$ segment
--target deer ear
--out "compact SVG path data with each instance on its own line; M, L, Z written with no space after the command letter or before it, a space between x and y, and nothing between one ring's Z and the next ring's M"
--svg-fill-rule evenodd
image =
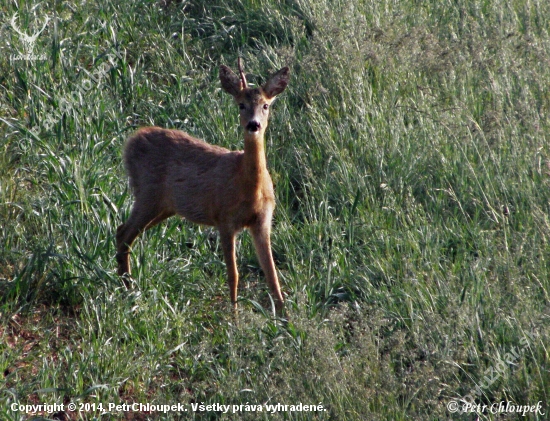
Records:
M233 96L238 95L242 89L241 80L231 69L224 65L220 66L219 76L223 90Z
M263 86L263 90L268 97L268 98L272 98L284 91L287 86L289 82L290 76L290 71L288 67L284 67L273 75L271 77Z

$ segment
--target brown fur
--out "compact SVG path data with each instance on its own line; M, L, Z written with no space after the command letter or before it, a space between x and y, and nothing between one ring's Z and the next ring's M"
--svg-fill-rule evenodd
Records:
M282 310L283 300L271 251L270 240L271 219L275 204L273 185L267 169L264 147L264 135L268 120L269 106L275 96L286 88L289 78L288 68L281 69L261 88L248 88L244 77L240 78L224 65L220 67L220 78L223 89L234 97L240 109L240 120L245 132L244 151L232 152L224 148L208 144L181 131L150 127L142 128L129 138L125 146L124 161L135 197L134 205L128 220L117 228L117 258L119 275L130 274L129 249L136 237L141 233L173 215L178 214L193 222L218 227L228 272L231 300L236 309L238 278L235 251L235 236L245 227L251 232L258 257L265 274L278 311Z

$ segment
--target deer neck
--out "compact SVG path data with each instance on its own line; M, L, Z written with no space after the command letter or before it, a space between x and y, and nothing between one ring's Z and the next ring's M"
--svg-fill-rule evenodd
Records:
M245 133L243 168L245 175L245 179L250 188L257 189L261 184L267 173L267 166L264 147L264 135L263 131L257 134L250 134L247 130Z

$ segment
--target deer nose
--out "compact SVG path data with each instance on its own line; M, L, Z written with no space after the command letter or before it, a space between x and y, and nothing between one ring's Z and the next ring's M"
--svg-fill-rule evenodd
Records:
M249 121L246 127L247 130L251 132L255 132L259 131L261 126L259 122L255 120L250 120L252 121Z

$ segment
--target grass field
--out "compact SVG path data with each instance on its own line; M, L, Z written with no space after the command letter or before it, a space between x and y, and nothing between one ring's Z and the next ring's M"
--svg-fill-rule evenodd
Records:
M550 420L550 2L535 0L350 0L240 0L186 1L68 2L11 2L0 5L0 399L0 419L129 420ZM243 57L251 83L261 83L268 74L287 64L293 73L289 87L274 104L266 141L267 158L278 201L271 239L286 301L286 319L274 318L268 290L247 232L240 236L238 255L241 280L238 317L232 315L221 247L215 231L174 218L144 234L133 247L134 288L127 291L116 275L114 232L128 214L132 201L121 159L123 140L139 126L154 125L180 129L235 151L244 147L235 104L221 89L217 75L220 63L235 68L238 55ZM98 411L110 403L183 404L188 412ZM72 403L83 410L58 414L19 410L19 405ZM320 411L265 410L276 404L323 406ZM201 410L196 405L238 405L235 411ZM521 416L510 405L537 405L543 408ZM488 408L465 414L463 403L473 401ZM502 401L508 410L489 410Z

